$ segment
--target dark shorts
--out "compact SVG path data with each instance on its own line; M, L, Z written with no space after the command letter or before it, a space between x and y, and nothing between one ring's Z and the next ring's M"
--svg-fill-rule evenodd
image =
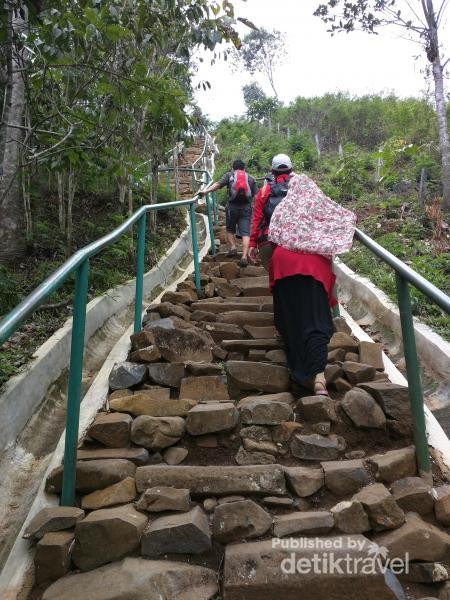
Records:
M236 234L236 228L238 225L238 232L240 236L250 236L251 217L252 211L250 203L243 204L241 205L228 202L226 209L226 230L230 233Z

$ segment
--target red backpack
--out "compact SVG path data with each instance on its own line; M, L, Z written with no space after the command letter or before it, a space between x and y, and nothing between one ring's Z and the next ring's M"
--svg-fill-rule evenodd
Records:
M230 175L229 184L229 198L230 202L250 202L252 198L252 192L250 186L248 174L245 170L236 170Z

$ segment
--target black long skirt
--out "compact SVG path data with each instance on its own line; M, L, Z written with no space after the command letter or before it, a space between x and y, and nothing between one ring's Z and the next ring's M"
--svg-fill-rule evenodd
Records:
M275 326L285 341L288 364L293 379L299 382L306 380L319 373L323 372L327 361L327 346L333 333L333 327L331 313L326 292L322 284L310 276L295 275L277 280L273 288L274 314Z

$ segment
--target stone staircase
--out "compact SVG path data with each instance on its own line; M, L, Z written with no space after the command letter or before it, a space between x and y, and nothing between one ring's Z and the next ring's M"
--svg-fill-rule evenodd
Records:
M188 172L178 171L170 178L170 189L175 192L178 189L177 199L186 199L191 198L196 189L192 191L192 175ZM203 152L205 141L203 137L197 137L189 147L183 149L182 154L178 157L177 166L180 168L191 168L195 161L200 158ZM178 180L178 185L176 182L176 177Z
M25 534L35 546L35 586L31 597L47 600L73 599L194 600L299 600L376 600L450 598L448 579L450 552L450 489L436 465L432 487L417 475L407 388L391 383L383 369L381 344L356 341L344 319L336 317L325 373L330 396L315 396L290 381L284 349L273 325L273 305L263 267L238 268L237 260L226 258L224 225L214 227L221 245L215 258L207 256L201 264L201 292L196 291L192 275L146 311L142 332L132 335L129 360L115 365L109 377L110 392L104 411L97 415L80 447L76 471L77 507L48 507L35 516ZM53 495L61 492L62 467L49 474L45 489ZM409 573L401 573L407 552Z

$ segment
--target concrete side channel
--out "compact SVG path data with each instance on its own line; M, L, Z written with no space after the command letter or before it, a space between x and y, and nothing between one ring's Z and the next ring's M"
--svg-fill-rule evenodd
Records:
M67 323L39 348L34 359L27 367L25 371L12 379L0 397L0 477L2 484L0 488L0 572L34 500L50 460L65 427L67 379L70 350L71 318ZM83 371L83 396L87 393L92 383L112 349L134 321L134 279L92 300L88 305L86 323L86 341ZM192 268L192 253L190 231L188 226L154 268L144 275L144 297L147 304L152 301L174 281L186 277ZM199 245L203 253L208 247L206 218L198 214L197 222Z

